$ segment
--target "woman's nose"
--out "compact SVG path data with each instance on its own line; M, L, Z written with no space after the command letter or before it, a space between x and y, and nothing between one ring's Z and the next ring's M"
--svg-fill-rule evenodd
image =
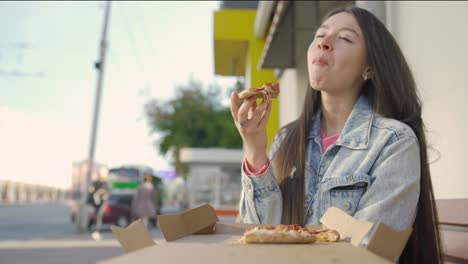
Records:
M326 38L322 38L319 42L318 44L318 48L325 51L331 51L333 48L331 44L330 44Z

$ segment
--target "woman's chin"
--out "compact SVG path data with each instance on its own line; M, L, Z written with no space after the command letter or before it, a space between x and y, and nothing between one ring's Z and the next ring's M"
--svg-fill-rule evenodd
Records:
M323 89L323 85L324 83L323 79L315 78L314 79L310 79L310 86L315 90L321 91Z

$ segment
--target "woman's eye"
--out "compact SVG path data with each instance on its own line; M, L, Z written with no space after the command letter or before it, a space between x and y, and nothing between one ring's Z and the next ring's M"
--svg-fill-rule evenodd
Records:
M347 42L351 43L353 42L349 39L345 37L338 37L341 39L345 40Z
M316 35L315 39L316 38L323 38L325 36L323 35Z

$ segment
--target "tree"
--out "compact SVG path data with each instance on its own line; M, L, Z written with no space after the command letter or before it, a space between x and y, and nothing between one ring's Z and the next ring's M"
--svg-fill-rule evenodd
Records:
M170 150L173 156L174 165L178 173L187 174L187 167L182 164L179 159L179 155L180 149L184 147L203 148L211 147L238 148L242 148L242 140L233 122L229 107L221 106L220 99L221 92L219 86L213 85L204 90L201 83L190 78L188 84L176 87L176 94L175 98L165 102L153 99L145 104L145 110L147 119L150 125L152 134L157 133L162 134L161 139L155 145L161 154L166 155Z

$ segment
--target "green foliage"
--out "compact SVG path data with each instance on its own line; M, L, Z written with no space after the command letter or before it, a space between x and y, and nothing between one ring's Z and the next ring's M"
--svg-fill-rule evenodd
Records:
M181 148L185 147L200 148L216 147L229 148L242 148L242 140L233 122L229 107L221 106L221 89L217 86L211 86L204 90L201 83L194 80L190 79L187 85L183 85L176 87L176 94L175 98L164 102L156 99L150 100L145 106L146 117L151 127L151 133L157 133L162 135L161 139L155 145L159 150L161 154L166 155L169 151L173 156L174 164L178 173L185 174L188 169L180 163L178 155Z

